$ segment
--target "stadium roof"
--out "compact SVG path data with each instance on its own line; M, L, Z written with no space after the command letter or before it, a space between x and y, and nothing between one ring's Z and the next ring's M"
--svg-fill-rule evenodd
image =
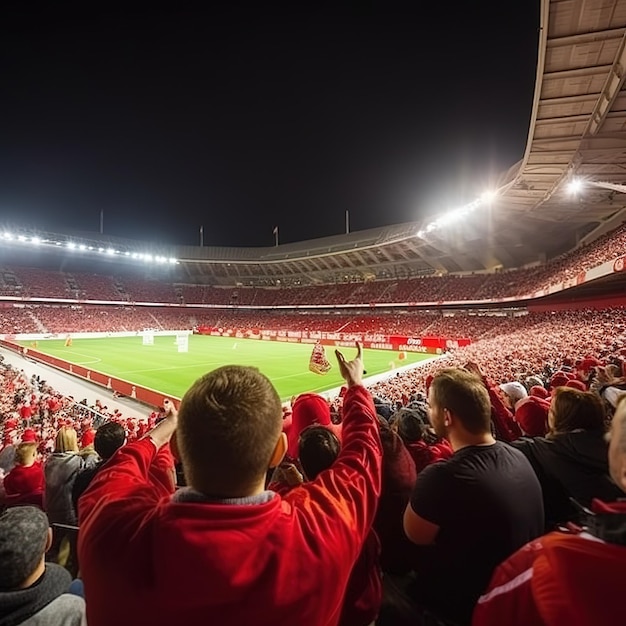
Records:
M490 270L499 267L517 267L560 254L615 227L626 217L626 166L626 0L541 0L540 32L535 90L526 148L520 161L501 175L493 201L475 202L454 215L440 217L437 227L426 220L268 248L169 247L151 251L151 255L180 260L175 269L181 280L229 285L300 284L415 276L419 274ZM88 243L95 250L110 243L127 261L132 252L144 252L147 244L91 234ZM577 197L568 192L569 183L577 177L587 183Z

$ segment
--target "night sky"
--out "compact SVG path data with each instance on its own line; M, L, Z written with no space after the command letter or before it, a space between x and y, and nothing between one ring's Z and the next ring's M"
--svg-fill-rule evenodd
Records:
M0 18L0 223L62 232L66 229L98 231L103 210L104 233L171 244L198 244L200 225L204 225L204 245L254 246L273 245L272 227L279 225L281 244L345 232L345 210L349 210L352 231L419 219L473 200L500 174L523 156L531 108L537 55L539 0L450 1L446 2L367 2L321 5L294 3L285 11L263 5L228 4L229 8L185 13L102 13L97 16L51 10L38 13L4 9Z

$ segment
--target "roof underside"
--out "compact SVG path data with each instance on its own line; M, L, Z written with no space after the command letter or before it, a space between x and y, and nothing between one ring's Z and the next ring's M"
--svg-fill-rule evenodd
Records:
M626 92L623 87L626 74L626 0L542 0L535 93L526 149L521 161L502 175L497 198L488 210L482 208L457 225L434 230L421 239L415 235L424 224L413 223L267 249L231 250L229 262L206 263L207 258L223 260L224 249L185 249L189 275L201 275L208 282L274 283L278 281L303 283L383 277L403 277L435 272L479 271L496 267L517 267L555 256L616 226L626 217L626 194L605 188L587 186L579 196L573 198L566 186L576 176L589 181L621 185L626 184Z
M155 252L181 260L175 270L179 280L222 285L298 285L381 278L403 278L422 274L488 270L498 267L516 267L550 258L603 234L626 218L626 193L590 185L577 197L570 196L566 184L574 177L614 185L626 185L626 93L623 86L626 75L626 0L541 0L540 30L535 91L526 149L520 161L501 176L497 197L491 205L474 211L468 218L417 237L426 224L410 223L269 248L178 247ZM109 241L122 251L136 250L143 244L109 237Z

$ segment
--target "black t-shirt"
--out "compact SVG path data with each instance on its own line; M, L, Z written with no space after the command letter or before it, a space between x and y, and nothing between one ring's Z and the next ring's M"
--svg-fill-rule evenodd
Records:
M531 465L522 453L500 442L491 445L465 447L455 453L451 459L430 465L419 474L411 499L411 506L417 515L439 526L439 530L434 545L421 549L415 568L417 579L414 591L415 600L441 617L463 624L470 622L473 608L480 594L486 589L495 568L521 546L542 534L544 519L541 487Z

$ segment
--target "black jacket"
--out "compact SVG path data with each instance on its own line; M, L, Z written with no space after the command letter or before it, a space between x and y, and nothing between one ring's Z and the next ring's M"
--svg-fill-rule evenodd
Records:
M614 501L624 495L610 478L608 464L608 447L602 431L585 431L581 430L550 437L521 438L509 444L521 450L529 460L542 486L547 530L567 521L578 521L578 509L570 502L571 497L584 507L590 507L592 499L598 498L604 501Z

